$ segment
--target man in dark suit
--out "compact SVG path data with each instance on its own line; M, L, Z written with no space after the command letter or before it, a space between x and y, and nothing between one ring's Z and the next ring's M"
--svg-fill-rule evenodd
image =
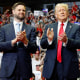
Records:
M61 4L57 4L55 8L55 15L58 21L59 22L53 23L51 24L46 26L43 36L41 40L41 47L45 49L47 49L46 54L44 61L43 72L43 77L44 77L48 80L77 80L77 78L79 74L78 75L79 71L79 67L78 64L79 66L78 60L77 53L76 49L79 48L80 48L80 27L77 25L73 24L68 21L68 14L69 16L68 10L68 6L67 4L59 3ZM61 30L62 33L60 34L60 31L59 31L61 27L62 26L63 28L62 32ZM59 45L59 43L62 43L62 45ZM62 25L60 25L61 23ZM61 51L61 55L60 53Z
M32 26L26 25L23 21L25 17L26 9L26 8L25 4L21 2L17 2L19 3L15 3L12 8L12 10L14 18L13 23L11 23L7 25L1 27L0 30L0 51L3 51L2 63L1 65L0 76L2 79L0 80L29 80L29 79L32 75L32 71L31 60L30 53L34 53L35 52L37 47L36 46L36 39L35 28L31 27ZM17 24L21 24L18 26L20 27L20 31L17 32L17 26L18 28Z

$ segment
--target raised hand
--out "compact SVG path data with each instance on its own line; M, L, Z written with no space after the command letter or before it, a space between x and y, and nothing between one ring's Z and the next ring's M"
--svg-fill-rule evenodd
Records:
M49 41L52 41L54 36L53 28L52 27L50 31L50 28L48 28L47 32L47 36Z

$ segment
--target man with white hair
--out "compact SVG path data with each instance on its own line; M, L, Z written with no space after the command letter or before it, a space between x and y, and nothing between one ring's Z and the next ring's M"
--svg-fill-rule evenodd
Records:
M57 18L58 22L47 25L44 32L43 36L41 40L41 46L43 49L47 49L46 54L44 61L43 72L43 77L47 78L45 79L48 80L77 80L77 78L79 74L79 65L78 60L77 53L76 49L79 49L80 47L80 27L78 25L70 23L68 20L69 13L68 10L68 5L63 3L60 3L56 5L55 10L55 17Z

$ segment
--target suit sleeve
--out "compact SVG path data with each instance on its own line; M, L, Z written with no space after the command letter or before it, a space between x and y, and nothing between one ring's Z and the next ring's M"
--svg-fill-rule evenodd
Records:
M12 41L6 41L5 32L4 28L0 28L0 51L7 51L14 50L14 47L12 47L11 42Z
M36 32L35 28L32 27L30 31L29 38L28 37L29 41L28 45L29 46L25 47L28 52L29 50L29 53L35 53L37 49L36 40Z

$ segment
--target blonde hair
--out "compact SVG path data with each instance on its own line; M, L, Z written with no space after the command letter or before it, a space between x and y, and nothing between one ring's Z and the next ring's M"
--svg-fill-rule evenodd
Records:
M68 5L63 3L58 3L55 7L55 13L57 9L57 8L61 6L66 8L67 12L68 10Z

